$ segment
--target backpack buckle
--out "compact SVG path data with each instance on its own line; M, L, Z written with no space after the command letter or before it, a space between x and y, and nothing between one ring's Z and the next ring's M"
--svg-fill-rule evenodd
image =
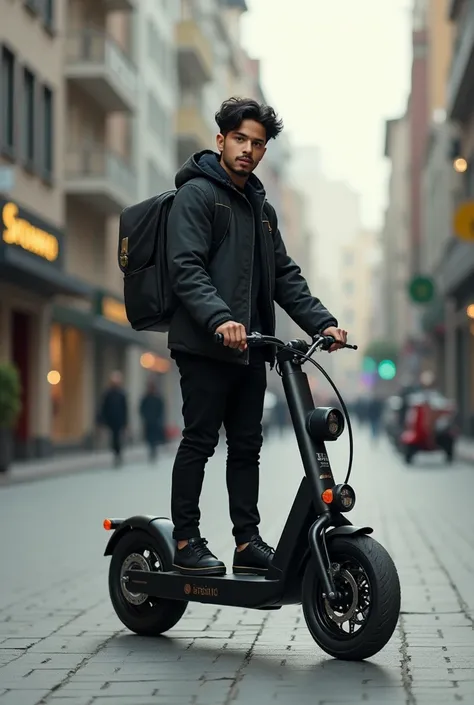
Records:
M124 237L121 243L120 263L123 268L127 267L128 263L128 237Z

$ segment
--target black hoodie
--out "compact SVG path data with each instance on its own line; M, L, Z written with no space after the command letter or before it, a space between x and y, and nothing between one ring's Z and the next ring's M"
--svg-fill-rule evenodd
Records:
M177 193L168 219L168 264L172 286L182 305L178 307L171 322L168 340L169 349L204 355L212 358L248 364L249 350L243 353L216 345L212 336L218 326L229 320L240 321L250 333L253 325L258 325L262 331L270 335L275 334L275 300L309 336L338 323L317 298L313 297L299 268L288 256L279 231L275 211L266 200L263 185L254 174L250 175L244 193L236 187L220 164L216 154L207 150L191 157L176 174ZM203 182L204 178L213 184L218 207L230 207L232 212L229 229L224 240L212 257L214 202ZM268 360L272 359L273 353L269 351Z
M247 198L253 210L254 219L258 225L259 200L265 199L264 187L258 178L252 173L244 189L235 186L226 172L221 165L216 154L211 152L203 152L200 156L196 155L196 160L191 159L186 162L176 176L176 187L179 188L193 178L202 177L203 173L213 180L219 181L231 188L236 189ZM269 334L263 323L265 316L264 306L260 297L262 278L261 266L263 261L259 239L257 238L254 245L254 256L251 291L251 319L249 330L255 332Z

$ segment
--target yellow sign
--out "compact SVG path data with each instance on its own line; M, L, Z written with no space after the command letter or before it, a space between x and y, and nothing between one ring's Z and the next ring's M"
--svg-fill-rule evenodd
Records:
M123 325L130 325L127 317L126 312L125 306L116 300L110 297L104 297L102 300L102 315L106 318L116 323Z
M12 202L5 204L2 211L2 217L5 228L3 232L3 241L7 244L17 245L30 252L53 263L58 257L59 253L59 243L57 238L53 235L45 231L34 226L26 220L18 217L19 208Z
M456 236L462 240L474 242L474 202L470 201L461 204L457 209L454 215L454 220L453 225Z

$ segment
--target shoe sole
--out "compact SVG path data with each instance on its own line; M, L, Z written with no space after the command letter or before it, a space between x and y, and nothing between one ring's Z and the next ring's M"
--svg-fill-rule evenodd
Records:
M176 568L181 575L185 575L190 577L195 576L221 576L226 574L226 570L225 566L220 567L198 568L187 568L173 563L173 567Z
M260 575L264 575L268 572L268 568L255 568L243 566L233 566L233 574Z

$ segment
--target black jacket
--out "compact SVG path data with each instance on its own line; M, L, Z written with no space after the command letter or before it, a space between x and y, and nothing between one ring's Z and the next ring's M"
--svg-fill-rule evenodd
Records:
M278 303L299 326L310 336L338 323L317 298L312 296L300 269L288 255L280 234L274 209L266 201L263 185L253 173L249 178L245 196L234 184L220 165L216 154L207 150L192 156L176 175L177 192L168 218L168 264L172 287L180 302L171 322L167 344L172 351L181 351L248 364L249 352L244 353L217 345L212 338L217 327L226 321L234 320L243 324L249 333L254 253L257 246L261 265L261 314L263 333L275 335L275 317L274 302ZM208 195L192 180L198 177L205 177L213 182L218 200L221 189L226 189L232 212L228 234L209 262L209 254L213 239L212 227L213 205ZM269 222L277 224L273 229ZM271 360L273 352L266 358Z
M118 388L109 388L104 394L101 407L100 417L101 423L112 429L122 429L126 427L128 423L128 407L126 395L122 389Z

